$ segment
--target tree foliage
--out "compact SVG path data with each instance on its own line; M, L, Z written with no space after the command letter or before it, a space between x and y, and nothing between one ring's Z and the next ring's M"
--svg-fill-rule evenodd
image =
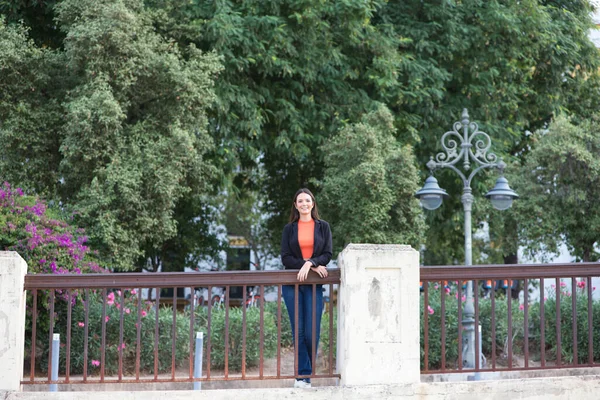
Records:
M206 130L208 108L214 101L213 80L220 67L216 55L203 53L193 46L182 49L154 32L141 1L83 1L63 0L55 8L57 26L64 35L63 49L41 51L25 38L25 29L2 26L11 36L2 39L9 51L0 55L0 63L7 71L15 71L14 81L7 90L11 96L2 101L4 124L0 133L3 170L9 176L41 192L56 193L62 201L78 210L82 221L90 227L90 233L118 268L130 269L147 247L158 251L165 241L176 236L178 226L174 216L178 203L187 196L205 195L210 192L209 182L216 170L205 158L213 143ZM47 56L48 62L25 67L35 79L21 78L20 66ZM17 99L21 106L17 108L10 99ZM39 110L36 106L36 100L44 104ZM16 87L25 83L19 93ZM25 90L33 92L19 96Z
M80 222L87 225L92 238L117 266L130 268L136 262L153 270L160 265L177 269L219 249L213 229L224 209L214 205L224 190L242 202L261 197L261 213L269 218L264 235L277 244L294 190L317 181L327 182L333 169L344 172L345 159L330 156L344 150L323 146L346 129L390 132L398 143L389 146L407 151L411 145L420 167L439 150L439 137L457 120L463 107L491 135L496 153L522 165L535 143L525 132L541 129L558 113L573 114L575 124L588 117L599 107L599 54L587 37L592 26L589 1L533 0L447 0L363 1L277 0L218 1L154 0L56 0L0 2L0 171L4 178L80 211ZM452 196L439 211L427 215L425 264L444 264L463 260L462 207L459 200L462 183L450 173L441 172L437 178ZM517 244L517 220L492 214L480 197L494 180L484 176L474 182L475 224L489 221L505 256L515 252ZM395 131L376 124L368 129L363 117L383 103L391 110ZM383 202L377 221L384 222L390 197L382 191L374 192ZM423 226L416 222L403 240L417 240ZM412 215L412 201L403 204L402 215ZM365 202L361 211L370 215L372 204Z
M547 130L539 130L533 135L534 147L520 172L520 179L515 181L521 193L527 200L518 205L519 228L523 243L532 255L539 255L545 252L557 252L562 241L567 245L569 251L578 261L597 261L600 257L597 250L600 239L600 211L596 205L600 195L600 119L598 115L575 126L566 116L559 116L549 126Z
M597 107L599 53L587 36L593 26L590 15L592 6L585 0L571 2L528 0L519 2L498 0L434 1L409 0L400 2L389 2L378 14L377 23L391 24L402 40L398 50L410 54L414 61L411 66L428 72L423 78L409 69L398 75L398 79L408 82L410 95L398 100L394 96L384 99L397 117L403 117L420 136L414 152L422 168L430 157L440 151L439 138L459 118L461 109L467 108L473 121L492 137L493 151L510 163L513 158L525 158L530 145L527 132L542 128L560 111L587 114ZM443 264L463 261L463 213L460 201L462 183L450 170L438 173L438 180L451 196L441 209L426 216L430 228L427 233L425 260L426 264ZM482 175L472 183L477 204L485 201L482 196L489 188L490 181ZM478 224L490 218L489 206L478 206L473 221ZM516 243L504 243L509 249L516 250ZM515 223L507 220L506 232ZM397 126L402 130L402 121L397 121ZM517 237L514 231L509 237Z
M422 214L418 202L413 196L418 187L418 176L411 145L401 146L394 137L395 132L392 113L382 105L375 110L365 115L361 122L346 126L323 145L323 151L327 151L326 168L322 185L321 203L323 216L333 224L335 248L341 251L348 243L402 243L411 244L416 247L422 242L425 227Z
M265 170L264 190L269 201L264 203L263 212L270 216L269 233L274 243L278 243L292 194L300 187L305 186L314 178L321 178L327 153L321 150L322 143L347 122L357 122L363 113L372 108L373 100L370 94L395 84L395 75L400 62L393 36L373 26L370 21L384 1L347 1L325 2L317 0L301 1L249 1L193 2L156 0L149 2L154 9L155 23L159 31L176 38L182 44L194 43L201 49L215 51L223 56L224 70L216 84L218 106L214 114L213 133L222 145L217 153L225 168L239 165L239 178L234 178L243 190L253 186L252 175L248 170L259 166Z

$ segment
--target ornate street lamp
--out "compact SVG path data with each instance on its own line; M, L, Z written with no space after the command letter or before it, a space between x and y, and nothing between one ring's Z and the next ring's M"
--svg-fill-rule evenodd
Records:
M440 207L442 203L444 198L448 197L447 192L439 187L437 179L430 175L426 180L423 188L418 191L415 195L420 201L423 207L429 210L434 210Z
M453 130L444 133L440 141L444 151L431 158L427 166L433 174L434 169L450 168L460 176L463 182L463 188L462 201L464 209L465 247L465 265L472 266L472 238L471 215L473 199L471 184L472 179L480 170L488 168L496 168L502 174L506 164L493 153L487 153L491 146L491 140L488 134L479 130L477 123L469 121L468 109L463 109L461 122L454 122ZM467 291L462 324L465 332L463 336L463 363L465 368L475 368L475 339L473 285L470 280L467 284ZM432 210L438 208L442 203L443 199L448 196L445 190L440 188L435 178L431 176L426 179L424 187L415 194L425 209ZM485 195L492 203L493 207L499 210L505 210L511 207L512 203L519 196L509 187L507 179L501 176L497 179L495 187ZM456 166L462 161L463 172ZM466 175L473 163L474 168L470 174Z
M501 211L509 209L512 205L513 200L519 197L509 186L508 182L506 178L501 175L497 180L494 188L488 192L485 196L486 198L490 199L493 207Z

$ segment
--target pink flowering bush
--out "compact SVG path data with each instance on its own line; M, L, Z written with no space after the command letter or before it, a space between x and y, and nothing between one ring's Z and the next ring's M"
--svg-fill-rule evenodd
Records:
M86 243L88 239L83 230L69 225L61 215L61 210L48 208L44 202L38 198L24 195L23 191L19 188L14 188L6 181L0 186L0 249L18 252L28 262L28 273L76 274L105 272L104 268L100 267L96 255Z
M84 231L69 224L64 212L56 208L49 207L39 198L32 196L26 196L22 190L11 186L7 181L0 185L0 250L17 251L28 264L28 274L69 274L102 273L107 271L99 265L98 256L88 247ZM38 291L36 348L41 355L48 352L47 336L50 323L49 308L49 291ZM26 357L30 358L31 338L31 325L33 305L33 295L28 291L27 298L26 341ZM55 314L67 308L68 297L66 292L57 290L55 297ZM79 291L75 290L72 294L72 304L77 304L80 300Z

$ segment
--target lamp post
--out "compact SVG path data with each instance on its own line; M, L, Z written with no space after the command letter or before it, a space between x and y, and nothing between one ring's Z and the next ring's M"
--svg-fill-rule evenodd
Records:
M491 140L488 134L479 130L478 125L474 122L470 122L467 109L463 109L461 121L455 122L452 130L444 133L440 141L444 151L431 158L427 165L432 174L435 169L448 168L456 172L461 178L463 182L463 188L462 201L464 209L465 251L465 265L472 266L472 236L471 215L473 200L471 182L474 176L482 169L495 168L502 174L506 164L493 153L487 153L491 146ZM463 313L464 317L462 323L464 331L463 338L463 363L465 368L475 368L475 340L473 284L470 280L467 284L466 300ZM440 188L437 181L433 176L429 176L426 181L424 187L415 194L425 209L432 210L437 209L448 195L444 189ZM497 180L494 188L484 196L491 200L493 207L499 210L505 210L511 207L512 201L519 197L509 186L507 180L501 175ZM464 172L457 168L461 162ZM473 165L474 170L467 175Z

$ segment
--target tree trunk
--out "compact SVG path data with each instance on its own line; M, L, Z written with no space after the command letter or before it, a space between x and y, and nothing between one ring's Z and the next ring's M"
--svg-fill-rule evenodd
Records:
M591 258L591 250L592 250L589 246L585 246L583 250L583 262L589 262Z
M504 264L518 264L518 255L516 254L511 254L504 256Z

